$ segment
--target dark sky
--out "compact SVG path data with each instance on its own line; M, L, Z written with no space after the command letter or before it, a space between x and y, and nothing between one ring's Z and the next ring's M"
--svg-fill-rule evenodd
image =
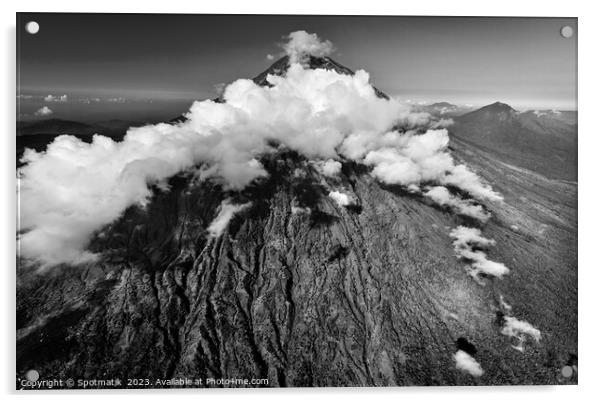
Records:
M269 66L266 54L279 55L278 44L287 33L301 29L317 33L321 38L331 40L337 49L333 58L353 69L362 68L370 72L375 85L389 94L414 101L445 101L467 104L482 105L499 100L518 108L541 108L576 109L576 34L568 40L559 34L561 26L570 25L576 29L576 19L538 18L354 17L300 16L148 15L116 14L43 14L21 13L17 17L21 114L29 114L46 104L58 115L150 113L168 115L187 106L191 100L215 96L215 84L230 82L237 78L254 76ZM68 102L48 104L40 95L68 95ZM24 32L24 24L32 19L40 24L39 34L31 35ZM98 102L84 103L91 98L99 98ZM111 103L109 98L125 98Z

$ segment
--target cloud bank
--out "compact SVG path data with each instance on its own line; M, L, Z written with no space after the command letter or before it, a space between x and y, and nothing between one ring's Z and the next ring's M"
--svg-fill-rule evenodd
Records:
M224 88L223 102L194 101L183 122L158 124L129 129L121 142L95 134L91 143L86 143L73 136L59 136L42 153L27 149L22 159L24 166L19 169L20 225L20 256L49 265L64 263L78 264L95 258L84 249L95 232L119 218L128 206L146 204L152 195L152 187L181 172L196 172L201 179L213 178L229 189L241 189L267 174L257 157L274 151L274 143L296 151L310 159L322 162L324 174L334 174L340 169L336 159L349 159L370 166L372 175L380 181L416 189L424 181L441 185L454 185L480 200L500 200L499 196L463 165L456 165L447 150L448 138L446 129L441 129L438 122L425 113L413 113L407 105L377 96L366 72L361 70L352 75L342 75L330 70L310 70L294 62L284 76L267 76L270 86L262 87L247 79L239 79ZM297 56L308 54L323 55L332 50L332 45L311 33L291 33L286 49ZM481 272L496 272L484 258L472 259Z

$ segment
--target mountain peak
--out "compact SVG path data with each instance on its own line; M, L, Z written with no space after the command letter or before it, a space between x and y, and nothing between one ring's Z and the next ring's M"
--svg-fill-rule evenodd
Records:
M506 112L516 112L516 110L509 105L508 104L497 101L489 105L487 105L479 109L478 111L497 112L495 113Z
M462 121L470 121L489 122L493 120L496 121L503 121L510 122L517 118L518 112L509 105L498 101L480 108L471 112L465 114L458 117L457 120Z
M320 57L309 55L306 61L305 66L310 69L321 69L332 70L340 74L351 75L355 74L353 70L339 63L328 56ZM284 75L290 66L289 56L283 56L272 64L270 67L252 79L257 84L263 86L268 86L270 85L267 80L267 75ZM373 87L378 97L382 98L389 99L388 95L374 87Z

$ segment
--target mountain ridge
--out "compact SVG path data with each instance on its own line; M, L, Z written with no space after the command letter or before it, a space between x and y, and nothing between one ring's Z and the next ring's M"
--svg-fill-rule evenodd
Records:
M452 125L448 128L452 136L458 137L482 149L499 153L502 158L520 167L527 168L551 178L576 181L577 171L577 129L576 120L570 116L564 117L562 112L551 117L541 115L531 111L519 112L507 104L496 102L471 112L455 117Z

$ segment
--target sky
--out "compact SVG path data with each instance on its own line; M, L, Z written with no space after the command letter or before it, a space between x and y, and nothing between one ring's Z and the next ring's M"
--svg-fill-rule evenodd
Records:
M390 95L414 102L448 102L478 106L500 101L519 109L576 109L577 20L573 18L505 18L357 16L175 15L20 13L17 17L19 118L24 120L54 117L84 120L129 119L152 120L168 119L186 111L192 100L214 98L220 85L242 78L252 78L271 65L268 55L279 57L284 36L293 31L307 30L333 42L336 49L332 58L354 70L363 69L369 72L374 85ZM38 22L41 30L35 35L26 33L24 27L29 20ZM568 39L560 36L560 28L566 25L574 27L575 35Z

